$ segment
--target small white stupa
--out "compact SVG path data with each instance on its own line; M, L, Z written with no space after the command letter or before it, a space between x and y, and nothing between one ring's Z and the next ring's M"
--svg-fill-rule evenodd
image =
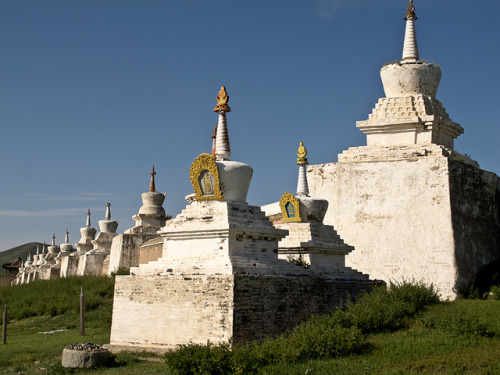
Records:
M58 276L64 277L68 277L68 267L70 260L66 259L72 254L73 250L73 245L69 243L69 232L66 228L65 237L65 242L60 245L60 251L55 258L55 264L51 268L51 278L60 277Z
M333 226L323 224L323 220L328 207L328 201L323 199L310 197L306 172L307 158L307 151L301 141L297 153L297 163L299 170L296 197L287 192L282 197L279 203L282 213L284 223L274 225L278 228L289 231L289 235L280 241L278 245L279 258L309 265L315 271L328 274L329 278L335 275L340 278L349 279L368 280L368 276L349 268L345 267L345 256L355 248L348 245L340 238Z
M31 253L28 253L28 254L25 264L25 268L27 268L31 266L33 262L32 259ZM38 246L37 247L38 249Z
M93 248L92 241L94 240L97 230L96 228L91 228L91 217L90 219L91 214L90 209L88 209L86 221L86 226L80 229L81 237L80 241L76 245L77 251L79 255L80 255L92 249Z
M38 256L37 259L36 266L40 266L44 263L46 254L45 252L46 246L45 242L44 240L41 252Z
M68 233L66 241L70 246L65 245L61 245L61 254L63 248L69 250L69 253L61 257L61 263L60 276L63 277L73 276L78 274L78 270L80 258L87 252L91 250L93 247L92 241L94 240L97 230L97 229L91 227L91 210L88 208L86 216L86 226L81 228L80 229L81 237L79 241L75 246L77 251L72 252L72 246L69 243L69 235ZM71 246L71 250L68 248Z
M72 251L73 253L73 246L69 241L69 233L68 229L66 229L65 236L65 241L64 243L60 245L60 254L65 255L69 255Z
M109 266L109 256L112 244L113 237L119 236L116 232L119 224L119 221L111 219L111 204L106 202L106 208L105 219L98 222L100 231L95 239L91 241L94 247L80 258L78 264L78 268L77 275L99 275L107 273ZM105 264L105 259L108 262Z
M145 248L140 248L144 243L159 238L158 232L160 229L171 216L166 215L163 205L166 196L165 192L161 193L156 191L155 178L156 173L153 165L150 177L149 191L141 194L142 204L138 213L131 218L135 221L135 226L124 231L124 233L113 238L109 260L108 274L119 271L125 271L140 264L141 257L149 260L158 259L161 255L160 251L156 248L161 246L161 239L159 246L148 246Z
M37 244L36 252L33 256L33 258L32 265L36 266L38 262L40 255L39 247Z
M56 237L54 232L52 237L51 246L48 247L48 251L46 257L45 255L45 260L44 264L53 264L55 263L55 259L57 255L59 252L59 246L56 245L55 242Z
M143 205L140 208L138 213L131 218L135 221L135 227L126 230L125 233L141 233L143 232L156 233L159 228L162 227L171 216L167 216L163 207L163 204L166 196L166 192L161 193L156 191L155 178L156 173L153 165L150 173L151 177L149 191L142 194L141 197Z

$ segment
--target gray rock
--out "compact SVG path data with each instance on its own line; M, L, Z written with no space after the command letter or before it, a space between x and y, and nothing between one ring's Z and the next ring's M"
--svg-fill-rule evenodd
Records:
M110 352L101 346L88 342L84 343L78 343L69 345L63 350L62 357L62 366L68 368L87 368L100 366L106 364L110 358Z

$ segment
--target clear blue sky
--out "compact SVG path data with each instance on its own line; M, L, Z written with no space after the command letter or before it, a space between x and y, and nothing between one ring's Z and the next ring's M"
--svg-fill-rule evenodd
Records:
M297 169L295 164L297 144L301 139L308 149L310 164L338 161L336 155L349 147L365 145L365 136L354 126L356 121L366 119L383 91L378 72L383 63L401 58L406 0L308 0L184 1L136 0L25 1L3 0L0 7L0 250L32 241L49 241L54 231L60 244L68 226L71 242L78 242L87 207L92 209L94 227L104 216L105 202L111 202L113 219L120 219L119 233L133 226L132 218L141 205L140 194L148 189L151 164L157 168L157 190L167 191L165 209L174 216L185 206L184 196L193 192L188 178L189 165L199 153L211 151L211 134L218 115L212 112L220 85L227 86L232 112L227 115L233 160L249 163L255 170L247 201L255 206L277 201L285 191L295 192ZM416 26L420 57L440 65L443 75L437 96L453 120L462 125L466 132L456 140L456 150L471 155L484 169L500 174L499 119L500 6L498 0L415 0L417 17Z

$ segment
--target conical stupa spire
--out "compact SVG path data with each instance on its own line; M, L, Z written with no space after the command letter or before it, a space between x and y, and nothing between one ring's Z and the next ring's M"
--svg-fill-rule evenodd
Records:
M69 244L69 233L68 228L65 233L65 244Z
M37 245L36 255L39 255L39 246Z
M86 227L90 228L91 226L91 222L90 218L91 214L90 209L88 209L86 223Z
M155 177L154 177L156 174L154 167L154 164L152 167L152 171L150 172L151 178L149 190L151 192L155 192Z
M404 42L402 59L404 63L405 62L418 61L419 57L414 22L417 18L415 14L415 8L413 4L413 0L410 0L407 7L407 11L404 19L406 23L405 37Z
M298 158L297 160L297 164L299 167L299 171L297 187L297 195L302 196L308 196L309 193L308 186L306 170L306 166L308 163L306 156L308 151L306 149L301 141L297 153Z
M213 111L215 112L219 112L219 118L217 128L216 139L215 156L217 160L224 160L228 159L231 154L230 149L229 139L227 125L226 116L226 112L232 111L228 105L229 97L224 86L222 86L217 97L217 104Z
M217 125L216 123L214 126L214 131L211 137L213 139L212 146L212 151L211 155L215 157L216 143Z
M111 220L111 213L110 208L111 204L110 203L106 203L106 209L105 220Z
M43 255L45 253L46 245L45 241L44 240L41 254Z
M55 237L56 239L55 232L52 237L52 239L51 246L55 246Z

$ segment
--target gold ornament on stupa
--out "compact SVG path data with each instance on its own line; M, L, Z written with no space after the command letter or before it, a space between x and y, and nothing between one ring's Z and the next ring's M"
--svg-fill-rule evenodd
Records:
M303 146L303 142L300 142L300 144L297 153L298 158L296 164L299 165L307 165L308 163L308 161L306 157L307 153L307 151L305 147Z
M229 99L229 97L224 86L222 86L218 94L217 99L217 104L213 110L215 112L222 112L220 111L227 112L231 112L231 110L227 103L228 103Z
M415 8L413 4L413 0L410 0L407 6L407 9L406 14L404 20L410 19L417 20L417 18L415 12Z

